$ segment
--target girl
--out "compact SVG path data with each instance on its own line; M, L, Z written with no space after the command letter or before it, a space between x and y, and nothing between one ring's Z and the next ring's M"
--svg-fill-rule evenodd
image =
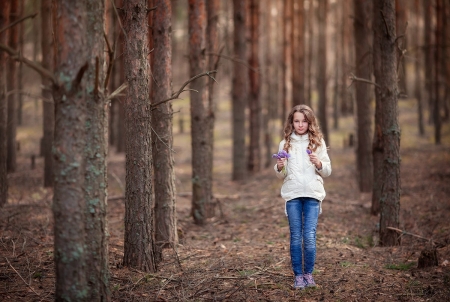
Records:
M316 254L316 231L318 220L318 216L321 212L321 202L326 196L323 184L323 177L328 177L331 173L331 164L323 137L312 109L305 105L297 105L292 109L287 118L284 131L284 140L279 143L279 154L283 154L283 150L290 155L283 158L278 158L277 163L274 167L277 177L284 180L281 190L281 197L286 200L285 211L289 221L290 235L290 252L293 271L295 276L294 283L294 288L299 289L316 285L312 275Z

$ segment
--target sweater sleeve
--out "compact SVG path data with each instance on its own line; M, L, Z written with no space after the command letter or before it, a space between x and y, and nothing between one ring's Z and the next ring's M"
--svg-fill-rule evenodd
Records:
M327 177L331 175L332 170L331 165L331 161L327 152L327 148L324 140L322 138L322 144L318 153L318 157L319 159L322 163L322 169L318 170L316 168L317 173L321 176L323 177Z
M286 168L285 168L280 171L278 171L277 164L274 165L274 170L276 173L277 178L282 179L284 179L286 176ZM282 150L284 145L284 141L285 140L281 141L279 145L278 152Z

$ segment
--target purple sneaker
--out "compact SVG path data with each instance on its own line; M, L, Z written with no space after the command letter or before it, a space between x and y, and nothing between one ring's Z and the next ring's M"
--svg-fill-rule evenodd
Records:
M316 286L315 282L311 273L307 274L305 274L303 275L305 287L314 287Z
M294 282L294 288L297 289L304 289L306 285L305 280L303 275L299 275L295 277Z

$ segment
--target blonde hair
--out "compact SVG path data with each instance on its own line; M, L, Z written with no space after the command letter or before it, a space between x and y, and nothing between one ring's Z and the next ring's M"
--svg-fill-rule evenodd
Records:
M318 124L317 119L313 111L309 106L305 105L297 105L293 107L286 120L284 131L284 135L285 143L283 149L288 153L291 146L291 135L295 130L293 124L293 118L295 113L298 112L303 113L305 119L308 123L308 128L307 132L309 137L309 142L308 149L314 151L322 145L323 135Z

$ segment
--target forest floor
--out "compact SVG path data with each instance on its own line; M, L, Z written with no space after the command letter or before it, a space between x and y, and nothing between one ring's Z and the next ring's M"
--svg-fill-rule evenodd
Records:
M331 148L329 152L333 168L332 176L324 180L327 194L319 220L317 235L317 256L314 276L318 287L294 291L289 252L289 235L288 224L284 211L284 203L279 194L281 184L270 167L238 183L230 180L231 160L229 113L221 115L217 124L218 138L215 146L214 193L218 200L217 215L204 226L195 225L190 215L190 150L189 134L175 131L174 141L177 188L177 208L180 245L164 251L164 258L155 274L122 267L124 226L124 199L113 199L108 202L110 282L113 301L450 301L450 128L448 123L444 124L442 145L437 146L432 143L432 130L428 125L426 137L417 136L414 102L400 101L400 120L402 129L401 150L401 182L402 186L400 222L402 245L394 247L382 247L378 245L378 217L370 214L371 194L359 193L355 179L355 153L353 148L344 147L342 141L353 128L353 119L349 117L341 120L341 130L331 130ZM18 171L9 175L9 202L0 210L0 301L52 301L54 297L53 239L52 190L42 188L43 160L38 157L35 170L30 170L30 154L35 152L39 135L31 140L32 131L24 126L19 137L22 142ZM122 195L125 177L124 156L111 149L108 168L110 197ZM424 269L416 268L421 250L431 246L431 241L442 244L437 250L439 265Z

